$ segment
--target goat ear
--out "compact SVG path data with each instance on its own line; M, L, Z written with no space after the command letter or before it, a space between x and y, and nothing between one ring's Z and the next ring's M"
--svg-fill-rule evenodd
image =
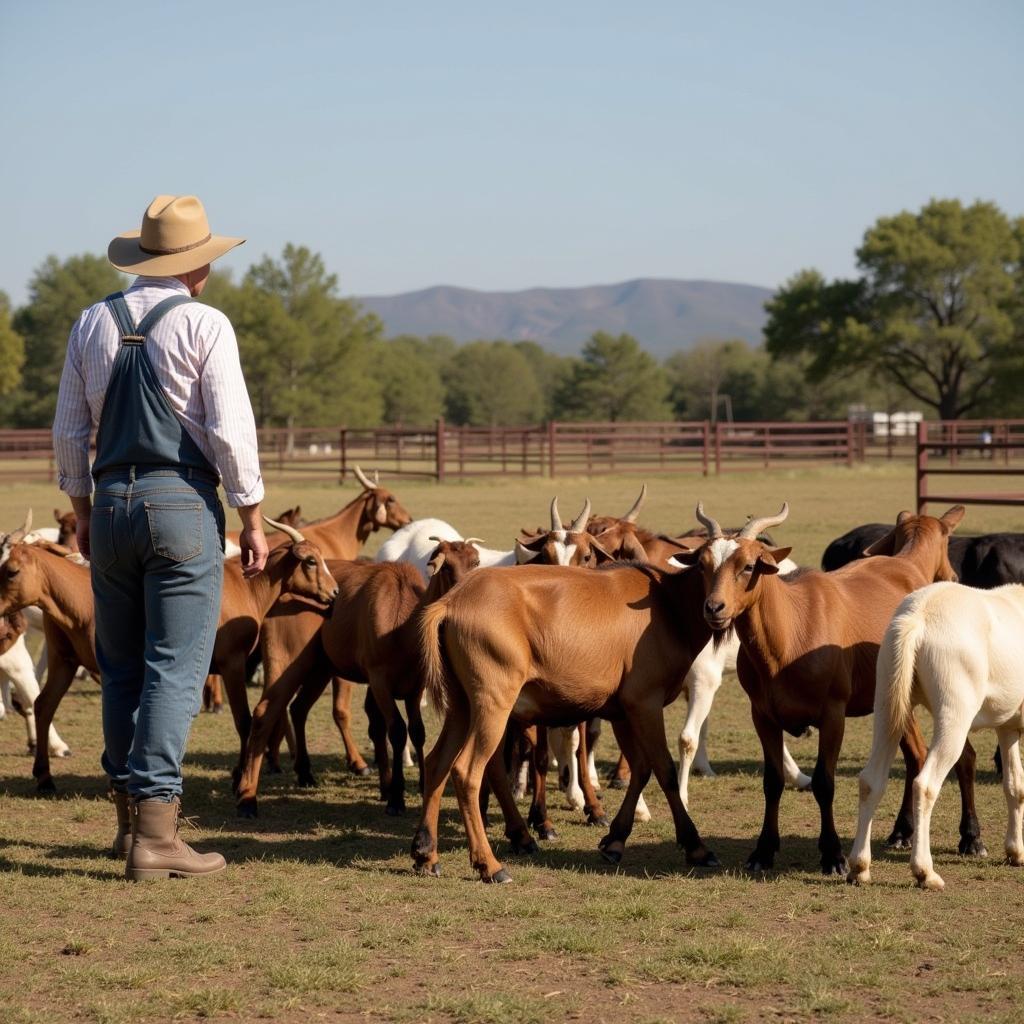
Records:
M538 556L539 552L521 543L517 540L515 543L515 555L517 564L526 564L532 561Z
M435 553L427 564L428 575L432 577L438 573L443 565L446 557L444 551L436 551Z
M758 572L767 575L774 575L779 573L780 569L778 563L783 560L788 556L792 549L791 547L786 547L775 549L767 549L758 557L756 565Z
M940 517L940 521L944 524L950 533L954 530L964 517L966 510L963 505L955 505L948 510Z
M641 562L648 562L647 554L642 545L634 534L630 533L625 539L623 547L626 554L630 559Z
M387 514L386 508L383 503L379 503L377 506L374 517L377 524L382 525L386 524Z
M903 525L908 519L914 518L914 513L908 510L902 510L897 517L897 525Z
M864 557L870 557L878 555L892 556L894 552L895 542L895 530L888 533L864 549L862 553Z
M59 509L54 508L53 512L54 516L54 520L59 524L61 521L61 514Z
M685 568L694 566L698 563L700 556L701 548L683 550L678 552L667 559L667 563L671 566L678 568Z
M603 547L595 541L591 539L590 544L592 551L595 553L597 565L615 560L614 556Z

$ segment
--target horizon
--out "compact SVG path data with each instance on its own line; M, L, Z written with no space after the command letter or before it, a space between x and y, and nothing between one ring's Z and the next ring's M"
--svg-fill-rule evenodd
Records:
M215 232L244 235L249 242L217 264L238 272L291 242L320 253L344 295L384 297L444 287L493 292L592 287L646 278L743 284L773 290L802 268L816 267L828 278L851 276L862 234L878 217L920 208L934 197L990 200L1011 216L1024 215L1024 138L1019 131L1024 85L1018 57L1024 7L990 0L969 11L949 1L822 10L798 1L770 11L749 1L724 11L690 10L660 0L638 13L609 4L523 5L511 13L455 3L428 10L403 2L382 10L316 0L296 4L286 19L267 0L139 5L110 0L102 12L66 0L0 7L0 88L19 99L0 113L9 157L2 167L0 285L17 307L25 302L29 278L45 257L102 252L115 234L137 228L144 208L157 192L200 195ZM160 44L172 24L189 28L188 45Z

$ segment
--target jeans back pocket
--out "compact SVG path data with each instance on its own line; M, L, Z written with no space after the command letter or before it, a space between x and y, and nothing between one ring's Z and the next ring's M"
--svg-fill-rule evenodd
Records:
M148 502L144 502L152 545L156 554L177 563L181 563L193 558L202 552L202 518L203 504L199 502Z
M118 548L113 535L114 508L110 506L94 507L91 511L89 533L89 559L91 567L103 573L112 566L117 559Z

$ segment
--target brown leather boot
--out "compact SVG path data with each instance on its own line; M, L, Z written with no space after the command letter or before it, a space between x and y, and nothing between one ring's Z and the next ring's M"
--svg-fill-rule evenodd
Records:
M110 855L112 859L124 860L127 856L132 844L130 805L130 798L128 794L113 791L111 795L115 806L117 822L117 831L111 846Z
M131 812L133 828L133 842L127 857L125 877L134 881L175 877L191 877L218 873L226 867L225 859L218 853L199 854L178 838L178 819L181 802L176 798L169 802L152 799L131 801Z

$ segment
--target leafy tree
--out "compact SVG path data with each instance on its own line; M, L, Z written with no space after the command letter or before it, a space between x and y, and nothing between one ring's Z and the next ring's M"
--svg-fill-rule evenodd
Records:
M8 395L17 389L21 381L21 373L25 360L24 341L14 329L11 322L11 311L8 296L0 290L0 396Z
M690 350L676 353L667 360L665 366L669 381L669 396L676 416L681 419L717 421L728 409L734 420L759 418L762 385L767 368L768 359L763 350L751 348L743 339L709 340L700 343Z
M807 372L812 383L861 369L895 382L907 393L948 420L962 417L993 397L996 383L1022 371L1021 343L1024 338L1021 230L992 203L978 202L966 208L957 200L933 200L917 214L906 212L880 219L866 233L857 255L861 276L855 280L826 282L815 270L797 274L766 305L770 317L765 332L768 350L775 357L803 354L810 356Z
M266 257L248 270L240 287L233 292L220 283L217 295L227 306L237 332L243 365L261 424L289 427L346 424L350 426L371 426L380 422L383 406L379 387L371 372L372 357L381 333L380 321L372 314L364 314L356 303L339 297L336 276L327 273L321 257L306 248L288 244L278 261Z
M13 331L23 339L25 360L20 393L11 400L10 417L12 424L21 427L48 427L52 424L58 388L71 328L83 310L109 294L125 287L125 278L102 257L85 254L59 261L55 256L48 257L35 272L30 282L28 304L17 311L13 319Z
M670 418L670 410L667 399L668 383L664 370L651 355L643 351L635 338L628 334L613 335L599 331L594 334L584 347L581 359L576 365L556 396L556 410L559 416L574 419L655 421Z
M428 426L442 414L444 407L444 388L442 383L440 367L443 363L436 349L417 337L405 335L380 343L372 371L382 394L384 423L412 426Z
M542 392L544 404L542 419L550 419L555 417L556 403L560 392L572 375L574 366L577 360L550 352L534 341L519 341L513 345L529 362Z
M446 417L454 423L482 426L515 425L538 422L544 414L544 403L542 391L527 357L513 345L505 341L476 341L465 345L450 359L444 371Z

